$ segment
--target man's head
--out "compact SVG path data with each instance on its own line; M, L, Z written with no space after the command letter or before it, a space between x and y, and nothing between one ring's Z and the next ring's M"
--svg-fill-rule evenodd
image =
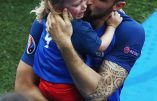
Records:
M126 3L125 0L88 0L87 6L88 6L85 18L85 20L87 20L91 21L103 18L111 14L112 11L116 11L124 7Z

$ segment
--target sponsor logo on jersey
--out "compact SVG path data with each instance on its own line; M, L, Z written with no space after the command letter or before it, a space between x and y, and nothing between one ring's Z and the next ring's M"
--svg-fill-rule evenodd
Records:
M27 54L32 54L34 51L36 47L35 41L34 40L32 36L30 34L29 36L27 48Z
M139 53L127 46L126 47L125 46L123 51L125 54L129 54L129 53L137 57L140 55Z
M100 57L104 57L104 52L101 52L97 51L96 54L96 56Z
M124 49L124 53L127 54L130 52L130 47L126 46Z

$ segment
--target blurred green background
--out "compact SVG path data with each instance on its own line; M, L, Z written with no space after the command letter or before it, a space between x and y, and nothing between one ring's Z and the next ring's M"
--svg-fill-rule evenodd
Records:
M34 14L30 14L30 11L36 6L39 4L40 0L0 0L0 95L7 92L11 91L14 89L14 85L16 70L18 63L23 52L25 46L27 42L27 38L31 27L31 25L35 17L35 15ZM153 13L157 8L157 0L127 0L127 4L124 10L125 12L140 23L141 23L146 19L150 16L149 15Z

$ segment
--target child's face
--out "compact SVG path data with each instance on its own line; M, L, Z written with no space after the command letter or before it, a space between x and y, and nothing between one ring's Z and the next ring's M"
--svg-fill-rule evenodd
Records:
M84 14L85 10L86 11L87 6L86 3L87 5L87 0L64 0L67 2L64 2L64 7L66 7L70 12L75 19L79 19L83 18Z

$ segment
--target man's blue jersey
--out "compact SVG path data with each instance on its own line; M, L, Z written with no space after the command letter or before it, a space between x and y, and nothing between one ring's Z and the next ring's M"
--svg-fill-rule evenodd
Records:
M125 69L126 69L129 73L134 64L141 54L141 52L145 39L145 33L143 28L141 24L138 23L134 20L125 14L119 12L123 18L123 20L116 30L115 33L115 37L113 39L114 43L114 47L111 47L113 48L109 50L111 51L106 51L105 54L101 54L100 56L90 56L91 66L96 68L98 69L102 63L103 59L111 61L119 65ZM101 36L103 32L106 28L106 25L104 24L105 25L100 28L95 30L101 35L99 36Z
M143 28L141 24L138 23L126 15L122 13L120 13L123 18L123 22L121 24L117 29L115 33L115 45L113 49L109 52L105 58L105 59L113 62L119 65L128 71L128 73L129 73L136 61L139 57L140 57L142 48L145 40L145 33ZM120 101L120 96L121 90L123 86L123 85L115 91L108 99L108 101Z
M141 52L145 39L145 33L143 28L141 24L138 23L134 20L128 16L120 12L119 12L123 18L123 20L122 22L116 30L115 35L115 42L114 46L104 57L102 56L91 56L90 61L91 59L91 66L96 68L98 69L102 63L103 60L108 60L115 63L119 65L128 71L128 73L129 73L134 64L141 54ZM120 96L121 90L123 86L123 85L113 93L108 99L108 101L120 101ZM101 33L101 29L97 30L98 33Z
M22 61L30 65L31 66L33 66L34 62L34 55L36 51L36 47L38 46L38 43L40 39L41 35L43 31L43 26L42 22L40 23L36 20L35 20L32 25L32 27L30 31L29 37L28 38L28 42L25 49L23 54L21 58Z

